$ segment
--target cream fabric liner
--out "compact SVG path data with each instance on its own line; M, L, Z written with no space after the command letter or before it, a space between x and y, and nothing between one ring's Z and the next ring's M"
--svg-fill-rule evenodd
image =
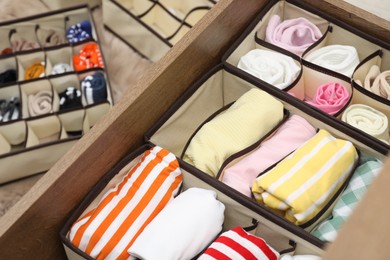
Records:
M34 146L40 144L56 141L63 139L67 137L66 133L64 132L60 121L58 117L53 115L54 116L49 116L35 120L27 121L28 130L28 134L27 139L26 148Z
M19 99L20 94L18 85L12 85L10 86L4 87L0 87L0 99L4 99L9 100L13 97L18 97Z
M52 87L49 80L47 79L43 79L31 82L20 85L21 91L21 104L22 118L28 118L30 117L28 109L28 96L31 95L35 95L37 92L45 90L45 91L49 91L53 93ZM52 95L53 99L52 101L53 107L53 111L58 111L58 106L59 102L58 99L58 95ZM55 108L54 105L58 105Z
M174 15L182 20L183 20L186 15L193 9L197 7L206 7L204 6L212 7L213 5L214 4L209 1L205 0L160 0L160 3L171 11Z
M73 6L77 5L84 4L88 3L90 7L92 7L100 4L101 2L101 0L65 0L67 1L59 0L40 0L43 2L51 9L58 9Z
M290 238L297 243L296 252L298 254L310 254L321 255L323 250L313 245L292 233L284 229L240 204L225 194L215 189L211 186L183 169L181 169L183 174L183 190L193 187L197 187L217 191L217 199L223 203L226 207L224 213L225 217L223 230L227 230L239 226L245 227L252 225L252 219L255 219L259 221L259 225L252 233L264 239L274 248L279 251L290 248L288 244ZM121 172L114 176L106 186L96 197L84 211L80 217L84 215L97 206L104 194L111 188L115 187L116 184L121 181L128 172L139 160L140 156L138 156L119 171ZM68 259L85 259L74 253L72 250L68 249L67 252ZM64 246L67 250L67 246L64 243Z
M14 122L3 125L0 126L0 132L2 135L8 142L9 143L14 146L19 145L25 141L27 137L26 126L25 121L18 121Z
M66 36L65 21L63 17L55 16L57 17L50 17L41 19L36 22L39 26L39 27L36 32L36 36L41 46L45 43L45 34L44 30L54 30L59 34L63 35L64 37Z
M68 64L72 69L73 70L72 49L71 47L64 47L59 49L48 51L46 53L46 75L51 75L52 73L52 69L56 64L63 63Z
M123 38L127 42L144 55L154 62L158 61L160 59L169 51L170 47L155 35L136 20L122 10L111 1L109 0L103 0L103 18L106 25L112 30ZM149 44L145 44L146 41Z
M137 0L114 0L112 1L116 2L124 7L129 11L135 15L137 15L137 16L142 14L149 10L153 5L153 1Z
M39 43L38 39L35 33L35 24L31 22L24 22L24 23L14 27L16 31L12 35L11 34L10 41L24 39L38 43Z
M7 26L3 26L5 27L0 28L0 39L6 39L1 41L0 42L0 49L2 50L6 48L10 48L11 46L9 40L9 33L11 29L11 27Z
M63 127L66 131L71 131L69 132L76 131L82 131L83 129L83 124L85 116L85 111L84 109L81 109L77 110L58 114L58 118L59 117Z
M6 71L6 70L13 69L17 70L17 65L16 58L14 57L8 57L10 58L1 59L0 62L0 73L2 73Z
M43 51L34 52L29 54L27 54L17 55L18 65L18 80L20 81L24 81L24 78L25 70L30 67L33 63L38 62L45 62L45 54Z
M0 155L7 153L11 151L11 146L7 140L0 134Z

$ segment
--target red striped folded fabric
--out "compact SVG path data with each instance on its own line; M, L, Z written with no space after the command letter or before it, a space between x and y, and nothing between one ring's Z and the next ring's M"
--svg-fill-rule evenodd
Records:
M182 182L182 175L175 155L160 147L157 146L145 152L140 160L118 184L107 192L100 201L99 205L74 223L69 233L69 238L74 245L92 257L98 259L126 259L130 257L127 250L143 230L164 207L178 194L180 186Z
M221 234L206 250L197 260L212 260L210 259L225 260L231 259L238 260L277 260L280 254L271 247L262 239L251 234L247 232L241 227L236 227L232 229Z

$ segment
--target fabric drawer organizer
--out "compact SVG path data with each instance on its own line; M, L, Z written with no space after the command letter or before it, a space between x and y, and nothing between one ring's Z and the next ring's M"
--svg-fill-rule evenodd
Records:
M184 36L198 20L200 20L215 3L215 0L200 0L202 1L186 0L182 1L178 0L171 1L163 0L133 0L129 1L123 0L103 0L103 18L105 27L126 43L143 57L155 62L164 56L172 46Z
M373 74L378 75L380 70L381 75L375 83L378 94L380 83L383 93L389 84L389 77L384 76L389 69L388 61L389 57L390 45L343 23L315 9L294 0L279 1L275 0L268 3L225 54L222 61L236 74L256 84L265 84L281 90L290 94L311 108L319 110L338 119L363 132L370 136L374 142L379 142L386 146L389 145L389 103L386 92L381 96L369 90L361 85ZM373 65L378 66L372 69ZM375 78L370 80L374 82Z
M152 240L169 239L172 243L165 244L165 248L171 248L164 253L171 251L171 257L166 258L163 253L155 248L148 248L146 244L144 247L151 255L145 259L196 259L208 246L220 232L229 230L237 226L242 227L252 226L255 219L259 223L253 226L250 233L263 239L271 247L276 251L285 254L308 254L317 255L321 254L322 250L304 240L295 234L280 227L260 214L243 203L241 198L234 193L230 194L226 193L226 189L213 179L197 171L193 171L188 165L180 163L175 166L172 162L166 161L166 164L172 165L172 167L180 167L182 187L176 187L175 197L180 191L181 195L193 188L203 189L216 194L216 198L222 209L223 217L218 222L217 226L213 225L207 229L209 234L200 239L196 234L197 232L192 233L180 234L185 237L181 239L173 235L165 236L160 232L158 238L150 239L154 243L159 243ZM99 181L75 210L64 226L61 231L61 238L66 252L69 259L93 259L92 257L81 250L72 243L78 243L77 238L81 233L83 219L88 219L96 207L103 204L110 195L107 191L117 191L125 187L119 184L126 174L136 165L140 160L141 156L148 153L149 149L155 149L156 147L146 144L129 154ZM171 222L179 225L183 225L183 229L188 230L195 230L190 226L196 224L198 227L197 231L201 232L203 222L198 220L203 219L207 216L207 219L214 218L216 207L210 207L204 204L199 208L195 202L190 205L181 205L184 207L194 208L198 211L190 214L195 214L196 222L192 223L191 217L182 218L186 211L184 210L179 211L177 215L169 215L177 220ZM116 252L111 255L101 254L97 257L108 259L127 259L128 254L122 255L122 258L117 256L120 245L119 241L117 248L110 252ZM139 243L136 238L130 250L141 251ZM191 246L188 245L188 250L183 250L181 240L191 241ZM95 248L104 246L104 239L99 235L96 240L103 244L95 244ZM84 234L87 239L91 233L85 229ZM210 228L220 230L214 233L209 232ZM204 212L206 209L201 210L203 206L208 208L207 214ZM140 234L149 232L146 227ZM172 204L171 200L163 210ZM203 240L206 236L210 240L206 242ZM157 199L159 195L156 193L154 199ZM120 224L117 227L111 226L109 228L118 228ZM132 222L134 226L138 222ZM164 170L169 169L168 165ZM164 227L160 223L159 227ZM171 247L173 243L176 247ZM172 153L170 156L175 157ZM149 156L153 154L149 152ZM159 215L164 211L160 211ZM108 246L103 250L107 250ZM188 253L192 250L192 254ZM177 197L172 200L175 201ZM177 231L171 231L181 233Z
M7 22L0 23L0 32L5 40L1 42L2 55L0 57L0 67L2 79L0 87L1 116L0 125L0 183L4 183L34 174L45 172L84 134L109 110L113 103L108 77L105 72L104 64L99 41L91 14L87 6L79 6Z

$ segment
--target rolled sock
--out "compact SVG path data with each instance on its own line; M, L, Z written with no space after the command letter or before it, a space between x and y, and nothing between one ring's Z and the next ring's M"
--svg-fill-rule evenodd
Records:
M68 87L66 90L60 93L59 92L60 104L60 110L68 109L73 108L77 108L82 107L81 96L81 91L77 89L74 87Z
M297 225L306 223L314 218L327 204L345 182L353 171L357 161L358 157L357 151L351 142L345 140L337 139L331 135L325 130L321 129L317 134L294 152L280 162L273 168L264 173L257 178L252 187L252 191L257 201L278 213L282 214L286 219Z
M362 85L364 88L372 92L374 91L371 89L376 78L381 72L380 73L380 68L376 65L374 65L370 67L369 71L366 76L364 80L364 85ZM357 82L358 82L360 83L361 82L357 80Z
M143 259L154 260L164 260L191 259L201 252L205 248L217 237L222 228L224 217L225 206L216 199L216 192L199 188L190 188L179 195L160 212L144 230L138 237L128 251L130 255Z
M267 93L258 89L254 88L244 94L232 105L226 110L202 126L192 139L182 159L208 174L215 177L224 161L233 154L253 144L273 129L283 118L283 104Z
M1 73L0 74L0 84L14 82L18 81L17 80L17 73L15 69L10 69L5 71Z
M335 115L337 113L346 106L350 98L350 94L349 93L345 86L340 83L328 83L322 85L318 87L315 95L313 99L305 102L331 115Z
M69 232L69 238L72 244L92 257L99 259L128 259L130 256L127 251L144 229L161 211L167 205L173 201L174 197L178 194L180 185L182 184L182 174L180 170L178 161L174 155L161 147L156 146L145 152L136 165L129 170L120 183L106 192L97 206L74 223Z
M282 21L279 15L273 15L270 19L266 31L266 41L289 51L297 55L301 56L305 50L322 37L322 33L317 26L305 18L301 17Z
M51 74L54 75L60 74L72 71L72 69L69 64L64 63L61 63L54 65L51 71Z
M281 125L271 137L263 142L260 147L237 163L224 170L222 180L226 184L239 191L249 197L251 196L251 187L258 174L262 172L288 155L316 134L315 128L308 123L305 119L297 115L292 115L288 120Z
M91 104L107 100L107 87L105 78L103 73L99 72L94 73L94 74L86 76L81 82L81 86L87 102L87 104Z
M381 162L375 160L371 160L362 164L356 169L347 186L336 203L332 211L332 214L329 218L322 222L312 231L312 234L322 240L330 242L334 241L336 239L338 231L349 217L359 202L363 197L371 184L375 178L379 173L383 166Z
M13 52L12 48L6 47L8 48L4 48L1 52L2 55L9 54L13 53Z
M45 63L43 62L39 62L40 61L33 63L33 64L26 68L24 78L26 80L38 78L46 76L45 75Z
M52 112L53 112L52 99L52 92L50 91L43 90L28 96L28 107L30 116L36 116L46 114Z
M57 31L49 29L50 30L45 30L41 29L41 33L43 30L44 35L43 38L43 46L46 47L56 46L62 44L66 43L66 39L64 35L61 33Z
M20 51L31 50L40 48L40 46L38 42L29 40L22 38L17 38L19 39L15 39L11 40L11 45L14 53L15 52Z
M361 130L366 133L387 143L389 142L389 132L388 119L386 115L379 111L369 106L362 104L353 104L346 109L343 113L341 120Z
M241 227L236 227L231 230L225 232L220 235L206 250L197 260L225 259L235 259L256 260L260 259L265 260L277 260L279 257L279 253L270 246L261 238L255 236L247 232Z
M379 74L374 81L371 87L371 91L376 94L380 96L389 100L390 100L390 69Z
M284 255L279 259L282 260L321 260L321 257L313 255L296 255L292 256L288 255Z
M328 69L342 74L348 77L351 77L355 69L359 63L359 59L358 54L356 50L353 46L341 45L330 45L318 49L308 54L304 59L310 62L318 65Z
M280 89L283 89L287 87L296 80L300 72L301 68L294 61L291 57L272 51L256 49L250 51L239 59L238 68L239 68L268 83Z
M69 43L75 43L92 38L92 26L89 20L85 20L81 22L71 26L67 29L66 34L67 39Z
M88 43L83 46L80 50L78 55L74 55L72 59L73 61L73 65L76 71L87 70L85 69L96 68L104 68L104 65L99 46L95 43Z

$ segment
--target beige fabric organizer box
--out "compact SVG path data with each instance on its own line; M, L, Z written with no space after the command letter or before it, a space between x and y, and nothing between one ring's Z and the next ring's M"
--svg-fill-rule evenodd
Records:
M152 0L103 0L103 20L105 28L121 39L137 52L143 57L155 62L162 58L174 44L180 40L215 4L215 0L203 0L199 1L191 0L176 0L172 1L160 0L156 1Z
M104 66L84 69L76 69L72 58L79 54L80 50L89 44L99 44L93 20L88 6L77 6L31 17L0 23L0 30L6 40L2 41L2 48L15 48L15 42L29 41L39 43L36 48L24 49L15 49L10 53L0 55L0 63L2 67L2 72L12 69L16 71L17 77L14 82L5 83L0 86L0 99L7 101L17 98L18 102L18 115L13 118L4 118L0 124L0 183L4 183L34 174L46 172L83 135L88 132L98 119L108 111L112 105L112 98L108 78L105 72ZM84 20L88 20L92 26L92 38L75 43L69 43L66 39L66 32L67 28ZM90 102L82 81L98 74L103 76L100 82L106 95L103 99ZM26 78L29 67L36 62L43 64L41 74L33 78ZM73 87L74 93L70 93L70 98L79 99L79 104L72 106L66 106L66 97L69 87ZM51 37L57 37L63 40L47 45L49 34L55 32ZM55 70L55 66L59 64L66 64L70 67L65 70ZM40 98L32 98L39 95Z

